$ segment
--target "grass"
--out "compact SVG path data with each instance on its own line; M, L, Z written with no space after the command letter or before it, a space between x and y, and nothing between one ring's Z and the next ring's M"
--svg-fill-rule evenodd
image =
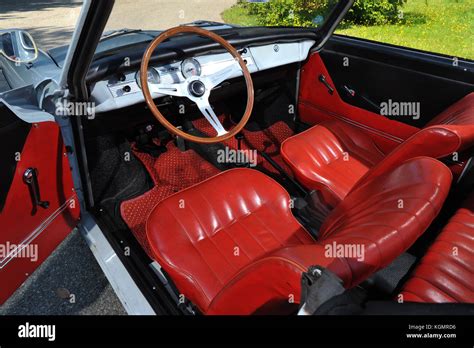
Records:
M402 23L398 24L373 26L349 25L340 25L335 33L356 37L439 53L462 58L474 59L474 0L408 0L402 9L403 13ZM258 25L257 19L249 15L245 10L236 4L221 15L227 23L237 24L246 26L253 25Z
M222 13L222 17L224 22L232 24L240 25L245 26L257 26L258 24L257 18L247 13L247 9L243 8L237 4L226 10Z

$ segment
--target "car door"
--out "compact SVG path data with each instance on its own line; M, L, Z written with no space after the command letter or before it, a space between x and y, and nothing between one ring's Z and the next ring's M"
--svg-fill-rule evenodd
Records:
M79 204L75 191L65 145L59 128L53 118L36 122L25 121L14 112L14 108L0 97L0 253L0 304L4 303L9 297L41 264L54 250L58 245L77 225L80 211Z
M299 101L299 108L301 120L311 125L334 119L345 122L357 127L371 137L382 150L387 153L420 129L445 109L474 90L474 62L464 59L371 41L356 38L334 35L327 43L321 52L312 54L308 61L302 68ZM408 115L400 115L382 114L381 105L408 103L415 106L418 112Z

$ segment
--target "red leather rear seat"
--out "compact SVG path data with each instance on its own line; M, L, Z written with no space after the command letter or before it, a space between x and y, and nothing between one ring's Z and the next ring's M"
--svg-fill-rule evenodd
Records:
M418 302L441 303L447 302L474 303L474 193L454 215L435 241L430 247L409 279L405 284L401 292L403 302Z

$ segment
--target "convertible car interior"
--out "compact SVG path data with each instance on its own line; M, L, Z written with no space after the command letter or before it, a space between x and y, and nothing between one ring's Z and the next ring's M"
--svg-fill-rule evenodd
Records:
M85 147L83 180L90 188L89 206L111 242L121 255L150 302L162 311L177 314L295 314L304 310L319 314L460 312L474 300L474 196L473 192L474 79L442 57L426 59L427 54L332 35L322 49L315 49L316 37L305 30L294 30L292 37L271 29L226 28L207 31L197 26L185 26L154 34L150 40L101 54L100 45L87 76L87 86L96 114L81 120ZM420 101L422 113L413 116L383 115L377 105L387 100ZM311 296L312 284L330 294L321 304ZM59 57L64 51L52 49L51 57Z
M40 247L39 262L28 262L10 251L0 262L0 283L9 285L0 294L3 303L77 226L128 314L221 315L276 314L474 314L474 61L334 34L335 29L354 2L349 0L323 2L330 7L315 18L313 27L246 27L204 20L179 25L167 30L129 29L105 30L108 26L126 19L118 1L86 1L69 45L42 50L24 30L14 29L1 31L0 70L0 134L10 148L0 153L9 170L1 171L3 185L0 194L0 223L8 227L2 243L17 242L16 251L34 241Z

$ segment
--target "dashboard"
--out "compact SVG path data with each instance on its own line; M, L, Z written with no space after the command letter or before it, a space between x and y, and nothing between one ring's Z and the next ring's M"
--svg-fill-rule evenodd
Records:
M135 70L112 75L91 85L91 97L96 107L96 112L99 113L118 109L144 102L139 75L141 71ZM187 58L181 61L174 61L167 64L155 65L150 66L148 72L148 84L169 84L183 82L188 76L204 76L212 74L225 68L235 62L235 61L229 52L216 54L210 54ZM269 44L244 48L239 51L250 72L253 73L303 61L307 58L309 51L316 41L310 40L286 43ZM153 99L165 96L157 93L152 93ZM231 78L242 76L242 72L238 71Z

